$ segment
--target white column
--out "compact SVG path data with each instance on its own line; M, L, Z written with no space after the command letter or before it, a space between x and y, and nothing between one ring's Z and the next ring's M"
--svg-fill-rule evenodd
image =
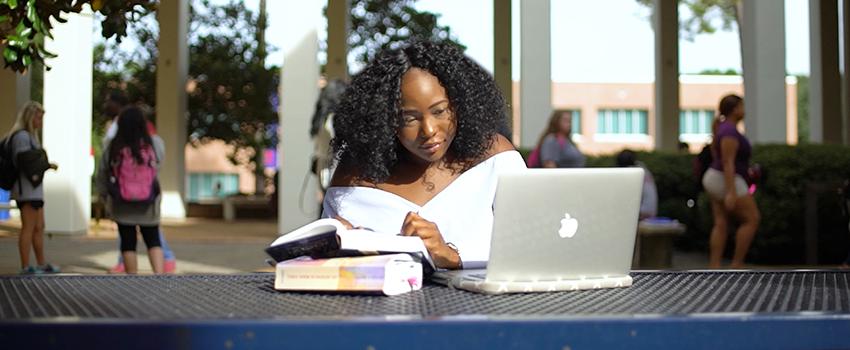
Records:
M188 48L186 39L188 23L188 0L170 0L160 2L157 11L160 35L158 46L156 93L156 117L158 134L166 144L166 154L159 177L163 193L161 205L161 215L165 218L185 218L186 214L184 199L186 185L185 166L185 156L187 113L186 83L188 72Z
M512 97L513 99L512 84L512 21L511 0L493 0L494 16L493 34L494 36L494 78L504 97L507 105L506 111L509 125L513 126ZM518 135L513 134L515 141Z
M744 0L742 13L743 19L742 29L743 66L746 116L745 121L747 136L756 143L787 143L786 110L786 83L784 2L778 1Z
M521 137L520 142L523 147L534 147L540 134L544 129L552 110L551 97L551 79L550 0L539 0L537 1L521 1L520 6L520 92L521 124L520 129Z
M42 142L51 162L58 164L58 171L48 171L44 178L46 231L51 233L86 234L90 217L92 161L90 154L91 145L93 44L92 39L93 17L87 6L81 14L67 14L62 17L68 19L66 23L54 23L53 40L46 40L45 49L59 56L45 62L51 69L44 72L43 95L45 112Z
M674 151L678 148L679 136L679 58L678 51L679 31L677 0L655 0L653 4L654 12L653 20L655 36L655 86L654 130L655 150Z
M844 122L844 145L850 145L850 78L847 74L850 70L850 0L842 0L842 11L843 31L841 34L843 37L844 62L840 63L844 65L844 72L842 84L844 85L844 96L842 96L844 110L841 118Z
M838 33L837 0L810 0L810 80L809 109L810 141L814 143L823 143L838 144L842 143L842 131L840 97L840 78L838 66Z
M4 135L13 125L17 115L18 110L23 106L23 104L30 100L30 83L32 74L29 71L22 74L17 73L7 68L0 68L0 135ZM0 53L4 49L0 46Z
M319 214L314 191L315 183L308 183L301 196L304 177L309 171L309 163L312 147L308 132L318 93L319 65L316 57L318 50L318 29L322 22L322 8L325 3L318 1L309 1L285 0L286 5L281 20L286 24L285 31L276 35L282 35L284 59L282 70L280 98L281 104L279 115L280 121L280 141L278 145L279 163L278 203L279 217L278 227L281 233L288 232L317 218Z
M329 79L348 79L347 52L347 38L349 30L349 7L348 0L328 0L327 11L327 28L328 33L327 42L327 53L326 74Z

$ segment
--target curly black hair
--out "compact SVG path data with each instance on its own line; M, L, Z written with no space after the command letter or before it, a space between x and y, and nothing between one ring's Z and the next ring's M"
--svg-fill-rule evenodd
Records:
M401 83L403 75L412 67L425 70L436 77L446 90L451 108L457 121L456 134L448 150L452 156L451 161L467 169L491 147L495 135L507 126L507 117L505 100L491 75L454 45L428 42L415 42L402 48L384 51L354 77L335 113L334 120L335 137L332 141L332 149L341 167L351 171L356 179L376 183L384 182L398 161L402 152L407 152L397 139L397 131L402 126L401 101Z

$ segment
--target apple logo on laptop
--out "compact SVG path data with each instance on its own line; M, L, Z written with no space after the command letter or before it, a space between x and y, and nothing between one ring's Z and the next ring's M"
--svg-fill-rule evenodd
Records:
M560 222L561 226L558 232L561 238L572 238L576 234L578 227L578 220L571 217L569 213L565 213L564 217Z

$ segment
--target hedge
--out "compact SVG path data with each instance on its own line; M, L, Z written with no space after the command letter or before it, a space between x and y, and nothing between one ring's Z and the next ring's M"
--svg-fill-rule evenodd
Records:
M761 224L748 256L748 262L773 265L800 264L805 263L805 207L806 185L810 183L835 184L834 190L818 195L819 255L819 264L837 264L845 259L850 249L850 236L847 219L840 207L841 199L837 191L837 185L850 177L850 147L831 145L755 145L752 162L761 165L764 175L755 196L762 218ZM653 173L659 193L659 215L676 219L687 225L688 229L685 235L676 241L676 247L685 250L707 250L709 235L712 223L710 205L704 192L699 192L698 182L693 173L693 164L695 155L663 152L638 152L637 157ZM606 167L615 165L614 155L589 156L586 163L590 167ZM735 236L730 236L728 254L732 252L731 246ZM527 155L527 150L521 150L522 155Z

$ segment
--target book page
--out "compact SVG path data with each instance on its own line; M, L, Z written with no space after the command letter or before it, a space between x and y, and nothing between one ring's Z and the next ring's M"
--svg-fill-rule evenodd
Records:
M303 238L334 231L340 232L345 230L344 226L336 219L328 218L315 221L308 224L288 233L282 235L273 241L269 246L274 246L294 241Z
M433 262L420 237L412 236L402 236L395 234L380 233L367 230L347 230L338 232L340 239L340 245L342 249L362 251L365 252L378 252L421 253L428 263L433 267Z

